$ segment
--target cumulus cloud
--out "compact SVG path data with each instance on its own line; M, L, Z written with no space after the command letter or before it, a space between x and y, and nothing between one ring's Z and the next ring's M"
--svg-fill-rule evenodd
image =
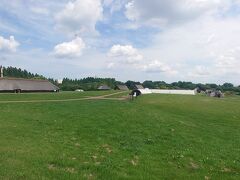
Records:
M197 65L197 66L192 68L192 69L188 74L189 77L193 77L197 78L202 77L206 77L210 75L211 73L210 69L207 67L201 65Z
M212 1L204 0L151 0L145 1L147 0L132 0L126 4L125 9L126 9L125 14L128 19L132 21L135 21L141 24L145 24L153 26L165 25L169 23L169 24L183 22L191 20L203 15L203 14L216 12L219 9L225 8L229 6L230 2L229 0L210 0Z
M223 18L217 18L209 16L211 17L203 17L197 21L195 21L165 29L165 30L154 36L154 40L151 46L145 49L143 53L147 58L153 59L161 57L163 59L163 63L169 64L173 64L175 69L180 72L177 80L188 80L197 82L199 80L209 81L222 83L224 77L229 77L225 81L236 81L236 74L240 72L237 67L240 67L240 37L238 36L240 29L239 20L240 22L240 16L227 16ZM175 66L180 63L179 67Z
M107 68L110 69L111 69L116 65L112 62L111 62L107 64Z
M109 6L113 3L113 0L103 0L103 5L108 7Z
M56 15L57 28L72 33L86 33L95 32L95 28L96 22L102 19L103 8L101 2L101 0L75 0L77 1L67 3L67 4L63 10Z
M30 8L30 12L31 11L36 14L43 15L49 15L49 10L46 8L38 7L34 7L34 6Z
M65 42L57 45L54 47L54 53L56 57L63 58L72 58L81 56L83 50L86 46L83 40L79 37L78 37L73 40L69 42Z
M17 48L20 44L19 42L15 40L14 36L10 36L10 38L8 39L3 38L5 37L0 36L0 50L5 51L14 52L18 49Z
M154 61L149 63L142 66L142 68L145 72L150 73L164 73L175 74L178 72L174 70L170 67L170 66L157 60Z
M223 54L219 55L216 59L216 67L219 71L223 73L227 73L240 74L239 68L240 66L240 46L238 47L236 47L227 51Z
M151 73L163 73L174 74L178 73L165 63L163 63L157 60L151 61L146 61L142 54L140 53L138 49L135 48L130 45L113 45L108 54L109 56L113 58L116 58L120 61L114 61L109 63L107 67L110 69L116 67L124 66L130 68L134 68L134 69L142 72Z
M112 57L119 58L125 62L130 64L138 62L142 60L143 58L143 56L139 53L137 49L136 49L130 45L116 45L112 46L109 52L109 56Z

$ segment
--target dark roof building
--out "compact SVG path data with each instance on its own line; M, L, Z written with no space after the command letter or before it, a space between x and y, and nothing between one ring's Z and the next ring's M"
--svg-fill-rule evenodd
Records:
M120 90L128 91L129 90L127 86L125 85L117 85L115 89Z
M98 90L110 90L112 89L108 86L106 85L102 85L98 87Z
M139 84L140 85L135 85L135 89L144 89L144 87L143 86Z
M0 78L0 92L55 92L59 91L59 88L50 82L46 80L25 79L16 78Z
M206 94L211 97L215 97L222 98L224 97L224 93L223 93L219 90L206 90Z

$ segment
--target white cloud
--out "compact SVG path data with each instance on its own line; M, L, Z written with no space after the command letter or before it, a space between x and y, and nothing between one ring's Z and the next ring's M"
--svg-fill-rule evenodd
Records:
M31 11L36 14L43 15L49 15L49 10L47 8L37 7L31 7L30 10Z
M130 45L124 45L126 46L120 45L113 45L108 54L110 58L117 58L118 61L111 60L107 67L110 69L118 67L123 67L136 70L140 72L153 73L160 73L175 74L178 72L174 70L169 66L165 63L161 62L157 60L153 61L146 61L144 57L139 51L139 50L135 48Z
M112 62L111 62L107 64L107 69L111 69L115 67L116 64Z
M197 65L196 67L192 68L191 72L188 73L188 76L191 77L197 78L202 77L206 77L210 75L211 75L211 73L210 69L206 67L201 65Z
M103 0L103 5L106 6L110 6L113 2L113 0Z
M108 8L109 8L111 13L113 13L121 10L127 2L129 0L103 0L103 5Z
M95 28L96 22L102 19L103 8L101 2L101 0L75 0L77 1L67 3L67 4L63 10L56 15L57 27L58 28L65 31L72 33L88 33L95 32Z
M236 74L240 73L238 67L240 67L240 39L239 35L240 29L240 16L231 16L222 18L208 17L204 16L196 21L191 22L180 25L167 28L155 36L152 44L142 52L144 56L153 59L161 57L163 63L170 64L180 73L176 80L188 80L196 82L202 80L205 82L216 82L221 83L224 81L239 82L236 78ZM180 64L180 67L175 65Z
M3 38L5 37L0 36L0 50L5 51L15 52L17 49L17 48L20 44L19 42L15 40L14 36L10 36L10 38L8 39Z
M65 42L57 45L54 47L54 52L56 57L63 58L72 58L81 56L83 50L86 46L83 40L79 37L78 37L73 40L69 42Z
M235 48L234 48L227 51L223 54L219 55L220 56L216 58L216 69L217 67L219 71L226 74L229 73L233 73L240 74L239 68L240 66L240 46Z
M159 25L164 25L168 24L185 22L190 20L195 19L207 13L214 13L219 9L226 8L230 5L230 0L186 0L147 0L149 1L143 0L132 0L126 4L125 9L126 7L125 15L129 20L138 22L139 24L148 25L159 27Z
M233 3L237 5L240 5L240 0L233 0Z
M140 13L135 7L135 1L130 1L132 2L127 3L125 7L126 7L126 11L125 14L128 19L133 21L139 19Z
M137 49L134 48L130 45L116 45L112 46L112 47L109 52L109 56L112 57L118 58L122 60L123 62L131 64L134 63L136 63L142 60L143 58L143 56L139 53Z
M178 72L174 70L170 67L170 66L157 60L154 61L149 63L142 66L142 68L145 72L150 73L162 73L175 74Z

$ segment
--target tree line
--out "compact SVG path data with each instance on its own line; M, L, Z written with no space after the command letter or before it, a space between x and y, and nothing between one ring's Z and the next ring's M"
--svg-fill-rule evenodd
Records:
M88 78L78 79L74 79L64 78L61 84L57 85L59 86L61 90L68 91L73 91L77 89L82 89L86 91L97 90L97 88L101 85L107 85L113 89L115 88L115 86L119 83L113 78L104 78L90 77L86 77Z
M240 93L240 86L235 86L231 83L225 83L221 85L219 85L212 83L208 83L204 84L200 83L196 83L180 81L171 83L167 83L163 81L144 81L143 84L144 87L152 89L182 89L193 90L197 88L200 91L205 91L209 89L219 90L224 92L228 91L232 91Z
M34 73L36 74L26 71L28 70L22 70L21 68L11 67L4 67L3 69L3 73L5 77L25 78L28 79L47 79L51 82L60 87L61 90L66 91L73 91L77 89L82 89L86 91L97 90L97 88L101 85L107 85L113 89L118 85L121 84L125 84L130 90L134 89L136 84L142 85L146 88L153 89L183 89L192 90L198 88L199 91L204 91L208 89L211 89L220 90L224 92L228 91L231 92L236 92L240 94L240 86L235 86L231 83L225 83L221 85L213 84L208 84L196 83L180 81L171 83L167 83L163 81L153 81L149 80L142 82L144 83L134 81L130 81L124 82L118 81L114 78L106 78L90 77L79 79L74 79L64 78L61 84L58 83L58 81L52 78L47 78L41 75Z
M3 73L4 77L13 77L18 78L33 79L46 79L45 77L36 73L36 74L31 73L26 70L22 70L21 68L11 67L12 66L8 67L3 67Z

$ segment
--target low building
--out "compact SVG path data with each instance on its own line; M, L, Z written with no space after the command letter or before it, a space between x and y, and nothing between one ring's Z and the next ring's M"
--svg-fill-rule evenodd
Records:
M135 97L145 94L152 94L152 91L150 89L146 88L144 89L136 89L134 90L129 94Z
M30 79L12 78L0 78L0 92L14 92L18 93L25 92L58 92L59 90L59 88L58 87L47 80L40 80Z
M76 89L75 92L84 92L84 90L80 89Z
M115 88L116 90L129 91L129 88L125 85L117 85Z
M136 84L134 89L144 89L144 87L140 84Z
M219 90L206 90L206 95L207 95L211 97L215 97L222 98L224 97L224 94Z
M143 89L137 89L132 91L131 95L136 96L147 94L168 94L183 95L195 95L198 93L194 90L167 90L163 89L165 90L159 89L150 89L147 88Z
M196 95L197 93L197 91L195 90L171 90L163 89L165 90L161 89L151 89L152 93L159 94L169 94L184 95Z
M110 90L112 89L108 86L106 85L102 85L98 87L98 90L104 90L102 91L106 90Z

